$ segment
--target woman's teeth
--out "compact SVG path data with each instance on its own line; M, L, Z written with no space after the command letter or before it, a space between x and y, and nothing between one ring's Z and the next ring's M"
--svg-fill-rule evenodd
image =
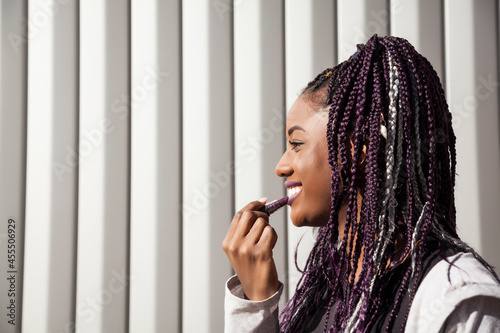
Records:
M296 186L291 188L287 191L289 192L288 195L290 197L300 192L302 188L302 186Z

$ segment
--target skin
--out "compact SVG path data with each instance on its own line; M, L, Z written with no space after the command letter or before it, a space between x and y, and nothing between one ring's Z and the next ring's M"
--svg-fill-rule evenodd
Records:
M326 129L328 121L328 112L322 111L306 97L301 96L293 104L287 116L286 132L288 144L287 149L276 167L276 174L288 181L294 181L302 184L302 190L291 205L291 220L295 226L309 226L320 227L328 224L331 207L331 169L328 162L328 149L326 137ZM279 288L279 280L273 257L273 250L278 237L273 227L269 225L269 215L258 211L265 203L265 200L250 202L235 214L222 245L227 256L240 281L246 297L251 300L257 301L266 299L273 295ZM346 216L347 203L345 199L339 213L339 234L343 236Z
M318 227L326 225L329 219L331 207L331 169L328 162L328 149L326 137L326 131L328 116L328 112L318 112L317 108L304 97L299 97L292 106L287 116L287 135L288 147L276 167L276 174L281 177L286 177L286 181L294 181L302 184L302 189L291 205L291 220L295 226L314 226Z

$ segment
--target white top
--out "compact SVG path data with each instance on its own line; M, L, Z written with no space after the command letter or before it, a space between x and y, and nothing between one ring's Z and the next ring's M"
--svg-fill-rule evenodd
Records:
M433 267L421 283L415 295L409 314L405 329L409 333L453 332L500 332L500 284L484 266L470 253L460 253L447 258L449 262L442 260ZM283 290L283 283L275 294L263 301L252 301L245 299L241 285L237 276L233 276L226 282L225 309L225 333L266 332L279 332L278 313L278 303Z

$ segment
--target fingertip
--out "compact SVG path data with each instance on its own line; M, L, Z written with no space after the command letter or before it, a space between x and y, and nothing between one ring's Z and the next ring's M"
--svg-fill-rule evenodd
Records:
M266 197L264 197L258 200L256 200L264 204L268 201L268 198Z

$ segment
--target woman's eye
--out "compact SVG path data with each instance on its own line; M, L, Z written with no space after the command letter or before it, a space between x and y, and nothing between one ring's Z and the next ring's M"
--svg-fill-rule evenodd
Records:
M293 141L289 141L289 143L292 147L292 150L295 150L303 144L302 142Z

